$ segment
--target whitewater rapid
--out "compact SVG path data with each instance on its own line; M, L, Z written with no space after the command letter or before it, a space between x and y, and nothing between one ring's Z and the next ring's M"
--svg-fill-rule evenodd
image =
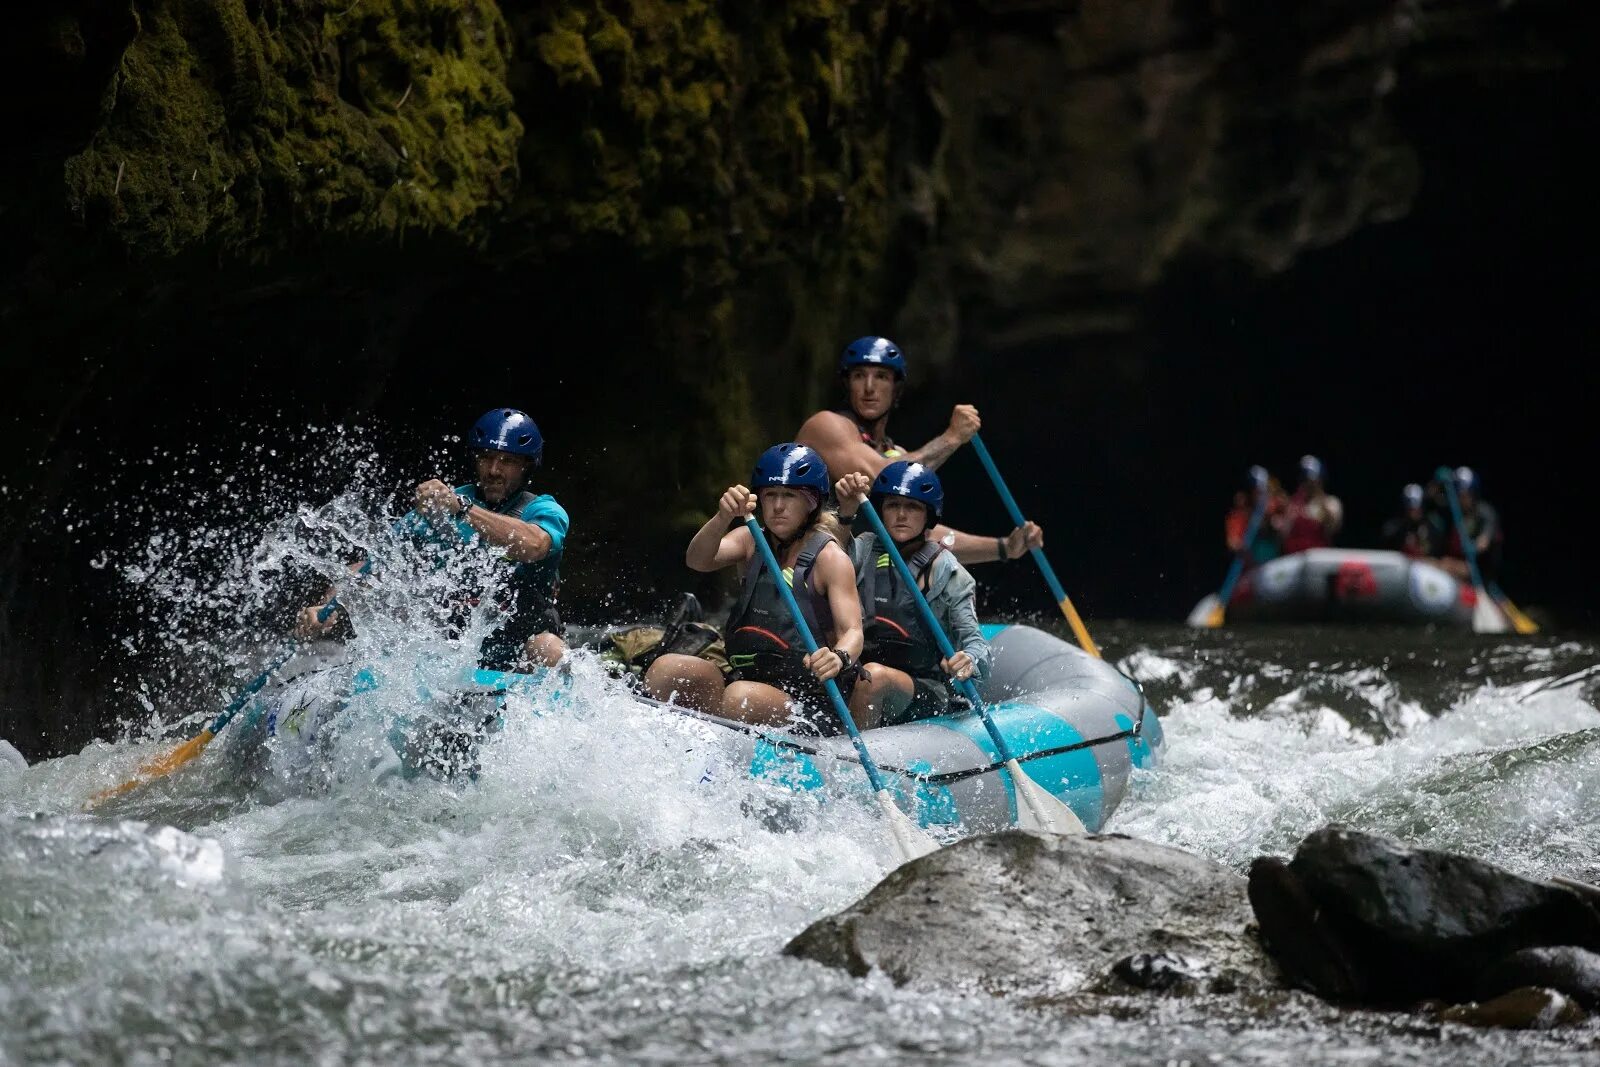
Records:
M851 792L798 797L718 760L712 727L639 707L592 662L579 660L565 713L538 713L537 700L514 698L503 729L482 748L475 782L383 775L381 728L347 730L321 772L294 783L230 760L221 740L193 768L87 816L82 801L162 746L152 742L103 743L23 770L0 769L0 1062L386 1063L575 1061L670 1062L927 1060L1074 1063L1090 1058L1286 1063L1326 1061L1503 1063L1511 1053L1576 1064L1595 1053L1595 1031L1533 1036L1422 1027L1403 1018L1340 1013L1293 994L1267 1005L1155 1002L1084 1015L894 987L880 976L859 980L778 954L789 937L864 893L895 863L877 814ZM1165 762L1140 775L1109 829L1175 844L1242 869L1258 853L1288 853L1302 835L1332 820L1482 857L1529 875L1600 876L1600 716L1585 685L1530 692L1595 653L1589 645L1471 646L1459 652L1501 675L1485 681L1457 663L1419 666L1387 648L1330 660L1315 646L1237 638L1209 652L1172 633L1129 627L1114 637L1122 667L1150 690L1168 734Z

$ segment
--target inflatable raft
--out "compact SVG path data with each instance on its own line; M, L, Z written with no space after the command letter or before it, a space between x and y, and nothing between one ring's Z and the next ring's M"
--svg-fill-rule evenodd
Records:
M1114 667L1045 632L1024 625L984 627L996 655L984 695L1003 734L1031 777L1070 806L1091 832L1102 828L1125 794L1132 769L1153 763L1162 745L1161 725L1137 685ZM905 807L925 825L949 825L973 832L1003 829L1015 822L1017 797L978 715L968 712L864 731L869 750ZM798 790L866 788L866 781L848 737L805 735L736 722L641 698L642 711L690 716L717 727L722 749L751 774ZM270 738L280 773L284 762L308 764L320 733L339 716L357 713L350 705L380 686L367 671L356 672L350 700L330 700L322 688L305 683L314 670L289 681L258 702L235 735L234 749L259 747ZM562 699L549 677L479 670L449 701L465 722L506 711L506 694L527 693L558 712ZM400 731L391 731L390 742L404 761L417 746Z
M1391 551L1328 548L1314 549L1274 559L1243 575L1226 610L1228 623L1339 622L1427 624L1472 628L1476 594L1472 587L1431 563Z

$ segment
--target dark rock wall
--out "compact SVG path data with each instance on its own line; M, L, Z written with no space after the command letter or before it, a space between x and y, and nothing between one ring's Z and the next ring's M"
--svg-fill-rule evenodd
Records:
M34 754L71 748L129 706L112 680L135 674L115 644L131 622L109 609L118 583L86 560L141 542L150 521L131 502L154 496L182 517L225 507L206 478L129 473L155 450L360 419L398 463L422 459L477 410L512 398L537 413L552 443L547 483L579 517L566 598L581 616L679 587L680 536L758 446L787 435L803 411L828 397L828 365L842 338L886 329L917 353L924 389L979 352L1017 361L1098 401L1077 406L1075 430L1115 482L1156 456L1139 431L1159 377L1150 361L1172 278L1290 276L1307 254L1412 210L1426 171L1395 115L1407 95L1547 80L1573 62L1578 18L1570 4L1375 0L1295 5L1235 0L741 4L418 0L139 0L107 5L72 0L15 14L9 38L29 75L0 101L15 155L0 172L0 316L8 390L0 465L0 731ZM903 411L907 437L936 428L946 398L924 390ZM985 404L1027 406L1029 392L964 372ZM1014 418L990 435L1014 454L1027 443Z

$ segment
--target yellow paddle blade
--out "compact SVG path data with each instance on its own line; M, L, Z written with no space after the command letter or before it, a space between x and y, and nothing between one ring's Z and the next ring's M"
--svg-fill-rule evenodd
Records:
M1539 626L1530 618L1523 613L1507 598L1500 597L1497 602L1517 633L1523 635L1531 635L1539 632Z
M164 754L144 763L131 779L96 793L90 799L87 806L92 809L110 798L124 794L143 784L168 774L199 756L214 737L212 730L206 729L195 737Z
M1074 633L1076 638L1082 649L1096 658L1103 658L1100 651L1090 636L1081 618L1072 604L1069 597L1063 597L1058 604Z

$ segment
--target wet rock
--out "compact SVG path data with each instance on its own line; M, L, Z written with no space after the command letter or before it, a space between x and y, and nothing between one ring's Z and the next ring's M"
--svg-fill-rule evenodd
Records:
M26 770L27 764L26 759L8 742L0 739L0 775L14 771Z
M1108 984L1180 992L1268 988L1272 966L1246 928L1250 918L1244 880L1219 864L1168 847L1115 835L1065 837L1016 831L964 840L896 870L858 903L807 928L784 951L861 975L878 967L898 983L1046 996L1105 990Z
M1410 1003L1429 996L1464 1002L1476 994L1478 977L1514 952L1529 947L1570 945L1600 951L1600 913L1582 895L1562 886L1529 880L1470 857L1408 847L1386 839L1333 826L1306 837L1286 868L1259 861L1252 871L1252 899L1265 941L1291 980L1326 996L1387 1004Z
M1337 937L1318 918L1318 907L1282 858L1261 856L1251 866L1248 885L1249 900L1268 945L1292 982L1335 1000L1359 1000L1366 990Z
M1128 956L1113 965L1111 976L1124 988L1154 992L1192 995L1206 991L1210 983L1218 977L1209 965L1185 956L1162 952L1156 953L1144 952Z
M1600 1007L1600 954L1571 946L1523 949L1510 955L1484 973L1478 980L1479 998L1491 998L1503 992L1521 987L1534 986L1552 989L1573 999L1586 1008Z
M1440 1020L1474 1026L1526 1030L1542 1030L1581 1023L1587 1016L1574 1002L1559 992L1548 988L1522 987L1482 1003L1469 1003L1448 1008L1440 1013Z

